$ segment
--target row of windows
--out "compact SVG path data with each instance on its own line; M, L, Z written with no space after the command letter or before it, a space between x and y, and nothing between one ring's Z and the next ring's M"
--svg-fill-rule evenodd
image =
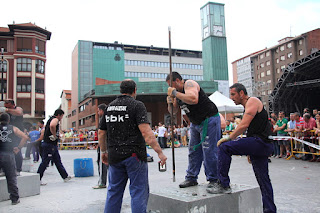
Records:
M32 59L30 58L18 58L17 61L17 71L27 71L31 72L32 70ZM37 59L39 60L36 60L36 72L38 73L42 73L42 75L45 71L45 62L41 60Z
M138 72L125 72L125 77L131 77L148 78L153 78L162 79L166 79L166 78L168 74L162 73L156 73ZM202 75L185 75L183 74L181 75L183 79L190 79L200 81L204 80Z
M85 120L87 120L91 119L91 122L95 122L95 115L90 115L92 116L88 116L79 120L79 126L81 126L85 124Z
M32 87L31 86L31 78L29 77L18 77L17 80L17 88L16 86L17 92L31 92ZM35 81L35 91L36 93L40 93L44 94L44 79L40 79L36 78Z
M122 48L120 47L104 46L99 46L95 45L94 48L97 49L101 49L116 50L122 50Z
M88 106L91 102L91 100L88 101L80 106L79 107L79 112L81 112L85 110L87 104Z
M147 61L129 60L125 60L125 65L134 66L142 66L155 67L159 67L168 68L169 67L169 63L167 62L161 62ZM192 64L176 63L172 63L172 67L175 68L187 69L191 69L202 70L203 68L203 66L198 64Z
M30 52L32 52L32 38L17 38L17 51ZM45 41L44 41L37 39L36 38L35 52L40 54L45 55Z

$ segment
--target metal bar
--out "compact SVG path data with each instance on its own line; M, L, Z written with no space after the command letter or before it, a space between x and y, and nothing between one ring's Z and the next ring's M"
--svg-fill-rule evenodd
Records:
M3 64L4 60L3 57L4 49L5 48L1 47L1 73L2 71L1 78L1 99L3 102L4 98L4 70L3 66L4 68Z
M171 137L172 155L172 159L173 177L173 182L175 182L175 159L174 144L174 140L173 127L174 123L173 118L174 120L173 109L173 103L169 104L171 105ZM172 75L172 59L171 42L171 27L168 28L169 34L169 58L170 76L170 88L172 85L173 80Z

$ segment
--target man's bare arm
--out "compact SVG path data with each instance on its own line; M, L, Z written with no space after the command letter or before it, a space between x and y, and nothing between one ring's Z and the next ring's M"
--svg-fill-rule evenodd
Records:
M19 116L23 116L23 109L21 107L17 107L14 109L7 108L7 113L10 113L12 115Z
M198 103L199 96L198 96L200 89L198 83L192 80L187 80L184 85L184 87L185 93L177 92L176 97L177 98L186 103L192 105L194 105Z

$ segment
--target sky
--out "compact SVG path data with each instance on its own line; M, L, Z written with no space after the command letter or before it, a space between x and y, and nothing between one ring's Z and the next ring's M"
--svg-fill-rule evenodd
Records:
M168 49L168 27L171 26L171 48L198 50L202 51L200 8L206 4L208 0L123 0L119 1L97 0L86 1L82 0L58 0L54 1L34 0L12 0L1 2L2 10L0 14L0 27L8 27L14 20L15 24L32 22L40 27L45 28L52 33L51 38L47 43L46 82L46 119L58 108L61 102L60 96L63 89L71 89L71 58L72 52L78 40L85 40L111 43L115 41L124 44L163 47ZM296 36L320 27L320 0L314 0L220 0L213 2L225 3L225 15L229 73L229 84L232 84L232 70L231 63L236 60L259 50L276 45L280 39L290 36Z

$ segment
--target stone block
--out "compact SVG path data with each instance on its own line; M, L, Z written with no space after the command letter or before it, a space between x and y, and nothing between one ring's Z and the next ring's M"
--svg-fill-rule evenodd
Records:
M17 177L17 181L19 192L19 196L22 197L26 197L40 194L40 179L39 174L35 173L31 173L21 172L20 174L22 175L18 176ZM7 182L6 177L0 177L0 201L9 200L9 194L7 188Z
M170 213L174 212L185 213L219 213L223 212L234 213L251 213L262 212L262 204L261 195L259 187L251 187L251 186L235 184L231 185L232 190L232 194L210 194L206 192L207 183L202 185L180 189L178 186L156 190L150 193L148 205L148 211L151 213Z

